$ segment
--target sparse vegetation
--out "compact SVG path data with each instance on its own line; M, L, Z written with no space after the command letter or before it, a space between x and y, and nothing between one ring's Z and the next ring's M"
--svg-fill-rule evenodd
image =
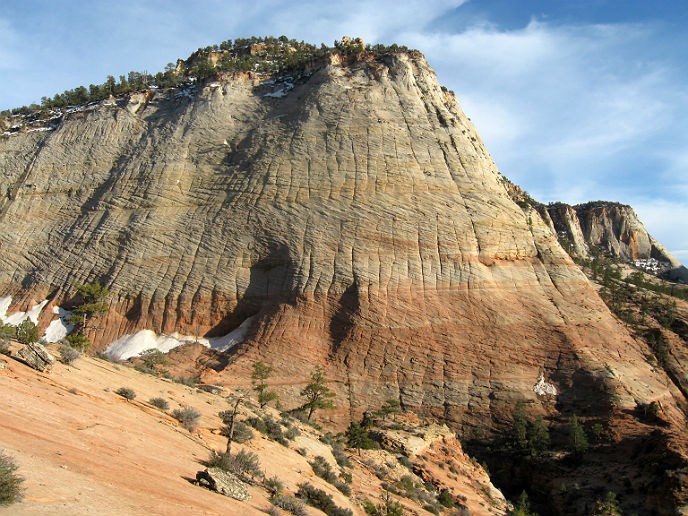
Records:
M190 407L181 407L183 408L174 409L171 414L173 418L177 419L184 428L190 432L192 432L197 428L200 421L201 415L199 411L194 408Z
M0 321L0 354L9 355L9 344L10 340L16 337L16 329L13 325L6 324Z
M372 516L403 516L404 512L403 506L397 501L392 498L389 491L385 491L383 495L381 495L381 504L376 505L368 500L363 500L363 507L367 515Z
M260 462L258 457L255 453L243 450L241 450L236 454L219 453L213 450L206 464L209 467L216 467L242 477L246 480L251 481L265 476L260 466Z
M337 474L332 468L329 462L323 456L317 456L310 462L309 462L315 474L334 486L341 492L347 496L350 496L351 490L348 484L345 480L347 477L340 475L339 477Z
M167 400L161 397L154 397L149 400L149 404L161 410L165 411L169 409L169 404Z
M62 344L59 349L60 358L60 362L66 365L70 365L74 362L81 357L81 353L77 350L70 346Z
M280 75L303 73L308 65L332 52L336 51L346 56L364 53L376 59L382 59L385 55L410 51L407 47L394 44L388 46L380 44L366 46L360 38L343 38L331 47L325 44L316 45L281 36L254 37L231 39L196 50L185 60L180 60L179 67L170 61L162 71L152 74L147 72L131 71L127 74L118 76L108 75L103 83L76 87L50 97L42 96L40 104L34 104L0 112L0 117L42 111L48 116L48 110L58 109L100 101L109 97L123 95L152 88L165 88L185 86L197 81L216 79L221 74L248 71Z
M115 393L124 398L128 400L132 400L136 398L136 394L134 390L130 388L125 387L121 387L115 391Z
M82 333L72 333L65 338L65 339L70 347L77 350L84 351L90 346L90 342L88 338Z
M246 420L246 422L258 431L267 436L271 439L285 446L289 446L289 441L294 439L299 434L298 429L288 429L287 432L284 431L281 424L273 419L269 414L262 417L251 417Z
M300 500L291 496L279 494L271 497L271 503L275 506L280 508L296 516L306 516L307 514L304 503Z
M276 476L264 479L263 485L273 496L278 495L282 492L284 486L280 479Z
M300 498L310 505L322 511L329 516L353 516L352 510L343 508L336 505L331 495L328 494L324 491L315 487L309 483L303 483L298 485L296 496Z
M235 433L238 422L236 418L241 404L246 396L246 394L240 391L239 395L235 397L233 407L231 411L221 411L218 415L222 420L224 425L221 432L227 437L227 441L225 453L228 457L231 453L232 444L235 439ZM244 437L246 434L244 431Z
M23 492L22 484L24 480L22 477L16 474L18 468L13 458L5 454L4 451L0 450L0 506L5 506L10 505L20 500Z
M139 354L139 360L141 361L136 364L135 369L143 373L165 376L170 373L163 369L163 366L167 365L167 359L166 355L157 349L152 349L146 350Z

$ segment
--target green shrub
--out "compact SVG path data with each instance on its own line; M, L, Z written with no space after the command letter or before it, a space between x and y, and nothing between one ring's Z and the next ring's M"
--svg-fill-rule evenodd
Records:
M332 447L332 452L336 462L341 468L351 467L351 464L346 454L343 446L338 443L334 443Z
M197 377L173 377L172 380L177 383L188 386L189 387L197 387L201 380Z
M453 508L455 505L453 498L447 489L441 491L437 499L438 502L443 506L447 508Z
M161 410L165 411L169 409L169 404L167 400L161 397L154 397L149 400L149 403L155 407Z
M238 421L234 423L234 429L232 437L232 441L242 444L254 438L254 435L249 426L242 422ZM230 428L229 425L224 425L221 430L221 434L226 437L229 437Z
M258 457L255 453L242 450L233 455L212 451L208 460L205 464L209 467L215 467L242 477L248 480L265 476L260 467L260 462Z
M350 496L351 490L346 480L348 478L350 483L350 475L339 478L325 458L321 456L316 456L312 462L309 462L316 476L322 478L335 487L341 492L347 496Z
M411 470L412 470L413 466L413 462L406 456L404 455L400 455L397 460L400 464L405 467ZM451 467L450 465L450 469L451 471Z
M309 462L315 475L323 479L329 483L333 484L337 479L337 475L325 458L321 456L316 456L313 461Z
M60 358L60 362L66 365L70 365L74 362L81 357L81 353L77 350L67 345L62 344L59 349Z
M197 427L199 423L201 415L199 411L194 408L190 407L184 407L182 408L174 409L171 414L173 418L177 419L184 428L190 432L193 432Z
M247 423L266 436L284 446L288 446L290 440L293 440L300 432L296 429L293 431L284 432L280 423L275 421L271 416L266 416L262 417L251 417L246 420Z
M130 388L125 387L121 387L115 391L115 393L128 400L132 400L136 398L136 394L134 390Z
M0 451L0 506L7 506L20 500L23 492L22 484L24 479L15 473L18 468L16 464L12 458L8 456L2 451Z
M297 516L305 516L307 515L304 504L298 499L291 496L285 495L276 495L271 497L271 501L273 505L291 513Z
M78 333L73 333L67 336L65 339L67 341L68 345L75 349L83 351L87 349L91 345L88 337L82 333L76 332Z
M25 344L35 343L39 340L39 336L38 329L35 323L29 319L26 319L17 326L16 331L16 338L20 343Z
M351 510L339 507L334 502L332 496L308 483L299 484L296 495L310 505L319 509L329 516L354 516Z
M277 476L273 476L264 480L263 484L266 489L273 495L279 495L282 491L284 487L283 483L281 481Z

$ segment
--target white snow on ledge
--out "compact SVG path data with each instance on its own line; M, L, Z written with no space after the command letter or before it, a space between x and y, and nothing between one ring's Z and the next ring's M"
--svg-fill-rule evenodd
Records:
M541 373L536 384L533 387L533 391L538 395L544 396L549 395L556 396L558 393L556 387L552 384L545 381L544 374Z
M212 349L224 352L243 341L254 317L249 317L241 323L241 325L226 335L221 337L207 338L185 335L181 335L176 332L170 335L157 335L154 331L145 329L131 335L124 335L108 346L105 352L110 358L117 360L125 360L139 355L147 350L156 349L161 352L166 353L175 348L182 345L196 342Z
M73 312L64 309L56 305L53 309L53 313L58 315L59 318L51 321L46 330L44 338L48 343L58 342L65 338L74 328L74 324L69 323L69 318Z
M44 300L40 303L34 306L26 312L15 312L7 316L7 311L11 305L12 297L8 296L4 297L0 297L0 319L3 323L15 326L17 326L27 319L30 319L34 324L38 324L38 318L42 310L47 304L49 300Z

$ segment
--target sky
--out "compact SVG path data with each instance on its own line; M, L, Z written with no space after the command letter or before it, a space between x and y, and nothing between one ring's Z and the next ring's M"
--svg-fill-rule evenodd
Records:
M682 262L688 264L688 58L688 2L684 0L385 0L370 1L192 0L0 0L0 110L28 104L77 86L102 83L108 75L118 76L132 70L154 73L200 47L250 35L283 35L308 42L329 44L345 35L362 37L367 43L397 43L421 50L435 70L441 83L455 92L464 111L474 122L502 173L540 201L576 203L601 199L631 204L648 230Z

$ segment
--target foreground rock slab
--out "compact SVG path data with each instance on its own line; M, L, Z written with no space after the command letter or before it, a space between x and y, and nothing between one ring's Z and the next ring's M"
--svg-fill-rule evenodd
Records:
M30 343L17 351L16 357L23 362L34 369L43 372L49 371L56 360L51 353L42 345L37 343Z
M197 472L196 476L196 480L200 486L204 487L240 501L249 500L251 497L247 489L247 485L234 475L219 468L207 468L206 470Z

